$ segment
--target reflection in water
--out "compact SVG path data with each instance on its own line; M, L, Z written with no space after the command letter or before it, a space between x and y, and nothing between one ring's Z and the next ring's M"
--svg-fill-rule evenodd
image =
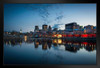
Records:
M24 40L26 43L27 39L27 36L24 36Z
M42 39L30 39L28 38L25 42L25 39L8 40L4 40L4 64L17 64L15 63L22 64L96 64L96 42L94 41L71 41L67 39L46 39L48 38Z
M6 40L3 42L7 45L16 46L17 45L21 45L22 44L22 40L18 39L19 40Z
M45 50L47 49L47 42L43 42L42 45L42 49Z
M54 38L53 43L60 44L62 43L62 39L55 39Z
M34 42L35 48L38 48L39 42L40 41L35 40Z
M7 45L9 45L14 46L19 44L20 45L23 43L21 42L31 43L35 42L34 43L35 48L38 48L39 45L42 45L42 50L44 50L51 49L52 45L55 47L59 45L62 45L60 46L64 45L65 49L65 50L75 53L82 48L86 49L87 51L91 51L96 50L96 42L92 41L86 41L88 42L84 41L83 42L81 41L77 41L79 42L73 41L69 41L67 40L66 42L66 39L37 39L31 40L27 40L27 38L25 35L24 40L25 41L21 40L7 40L3 42Z

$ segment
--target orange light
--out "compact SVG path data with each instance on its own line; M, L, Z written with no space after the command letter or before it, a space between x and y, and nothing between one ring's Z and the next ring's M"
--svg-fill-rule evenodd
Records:
M57 34L57 38L61 38L63 36L61 34Z
M39 42L36 42L36 45L39 45Z
M62 42L62 40L60 39L58 39L58 43L61 44Z
M55 35L53 35L53 37L58 37Z
M57 43L57 39L56 39L52 41L54 42L52 43Z
M24 36L24 40L27 41L27 36Z

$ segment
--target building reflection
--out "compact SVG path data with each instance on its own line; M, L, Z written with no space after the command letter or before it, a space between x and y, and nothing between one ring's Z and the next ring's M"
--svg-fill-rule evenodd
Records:
M34 42L35 48L38 48L39 42L40 41L36 40Z
M24 36L24 40L26 43L27 39L27 36Z
M23 41L19 39L20 40L6 40L3 42L7 45L15 46L18 45L22 45L22 43Z
M54 43L58 44L62 44L62 39L54 39L53 42Z
M90 44L85 47L87 51L91 51L96 50L96 44L94 43L88 43Z
M91 51L97 50L96 49L96 42L92 41L69 41L65 39L33 39L35 40L30 40L24 41L26 40L22 41L24 40L6 40L4 41L5 45L9 45L13 46L18 45L22 45L23 42L30 43L32 43L32 45L34 41L34 46L36 48L38 48L41 44L42 46L42 50L52 49L51 48L52 46L57 47L55 46L62 45L60 46L64 45L66 51L69 51L75 53L82 48L83 48L90 52Z
M42 44L42 48L43 50L47 50L47 42L43 42Z
M68 41L65 45L65 50L72 52L76 52L81 48L80 43L74 42L69 41L69 43Z
M50 49L52 44L52 40L49 40L47 41L48 47Z

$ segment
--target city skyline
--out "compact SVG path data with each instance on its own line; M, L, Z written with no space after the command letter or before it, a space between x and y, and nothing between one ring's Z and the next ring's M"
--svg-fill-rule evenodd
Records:
M23 32L35 31L34 30L35 26L38 25L41 30L43 24L51 25L52 28L56 28L54 27L61 29L65 29L64 25L72 22L76 22L80 25L82 26L91 25L96 26L96 4L5 4L4 7L4 31L10 31L14 30L19 31L21 28ZM47 12L44 12L45 11Z

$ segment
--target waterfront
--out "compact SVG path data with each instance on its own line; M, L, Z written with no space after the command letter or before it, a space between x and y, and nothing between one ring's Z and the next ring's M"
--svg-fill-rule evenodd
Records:
M15 40L4 40L4 64L96 64L96 41L72 41L64 39L37 39L39 38L30 40L25 39Z

